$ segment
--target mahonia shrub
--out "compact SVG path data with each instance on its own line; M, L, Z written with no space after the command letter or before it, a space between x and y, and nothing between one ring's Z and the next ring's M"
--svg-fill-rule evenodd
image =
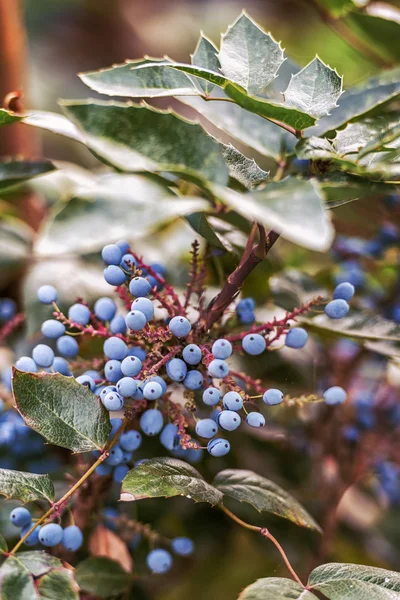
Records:
M313 531L310 536L333 536L332 517L345 490L361 477L373 472L390 503L399 503L398 467L386 434L394 435L400 416L394 385L377 386L366 377L362 386L343 374L347 366L381 369L395 355L399 334L398 228L392 223L399 214L398 106L391 103L400 89L399 73L393 69L343 93L341 76L317 57L301 70L286 60L281 45L243 12L221 39L220 49L202 34L189 64L147 57L79 76L94 91L120 100L61 101L64 116L37 111L20 114L1 109L1 125L17 121L57 133L84 145L105 167L92 173L48 161L9 161L2 174L4 188L52 171L68 178L70 199L61 199L47 219L34 245L37 256L62 256L71 249L85 256L101 251L105 283L95 298L63 298L51 280L29 290L40 304L40 336L31 321L36 343L3 375L4 403L0 417L0 444L9 454L0 471L0 494L17 501L10 510L10 539L18 532L21 539L12 547L1 537L0 591L3 599L130 598L132 587L144 572L160 576L178 564L196 560L196 541L181 528L170 538L123 508L145 499L178 496L214 507L236 523L275 544L291 578L269 576L237 591L241 600L400 598L400 574L380 568L342 563L318 564L304 581L269 528L244 520L246 512L238 501ZM320 434L323 459L318 463L331 485L310 490L311 497L321 495L330 511L320 524L289 491L254 470L231 467L230 450L242 445L242 436L262 436L268 422L280 422L288 438L296 438L296 455L318 454L311 442ZM270 250L286 240L310 250L330 253L336 265L333 277L310 278L291 268L271 279L268 290L273 304L267 315L243 289L255 268L266 263ZM175 284L168 263L154 262L138 251L139 239L151 234L154 245L161 231L180 218L197 234L188 254L186 290ZM331 212L339 205L376 195L384 197L385 215L377 236L368 240L339 235L335 240ZM284 387L265 377L265 365L282 351L295 363L311 344L326 375ZM1 340L9 339L26 319L10 298L0 301ZM145 102L121 102L121 98L175 97L174 110L161 110ZM215 291L213 271L227 255L236 263ZM389 257L391 275L379 281L379 260ZM270 170L264 170L253 157L253 150L269 162ZM332 349L319 340L326 336L338 338ZM187 107L197 115L195 121L185 118ZM213 477L202 476L206 462ZM148 446L148 438L155 437L159 443ZM234 144L250 149L246 156ZM23 457L25 470L16 470ZM51 470L59 474L54 486Z

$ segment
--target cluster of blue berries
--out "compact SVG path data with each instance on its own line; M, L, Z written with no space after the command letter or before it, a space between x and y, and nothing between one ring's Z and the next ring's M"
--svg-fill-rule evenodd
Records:
M355 292L355 288L353 284L347 281L344 281L336 286L333 293L333 300L328 303L325 308L325 313L329 318L337 320L343 318L348 314L350 307L348 303L353 297Z
M75 525L71 525L65 528L56 523L49 523L42 526L37 526L29 536L25 539L25 544L29 546L34 546L40 543L44 546L49 547L53 547L61 543L66 550L71 551L76 551L82 546L83 540L83 534L79 527ZM25 536L32 527L32 516L29 510L24 507L16 507L10 514L10 522L21 530L20 534L21 538Z
M255 315L254 311L256 307L256 304L253 298L248 297L240 300L236 307L236 313L238 318L242 324L246 325L251 324L255 322Z
M163 574L170 570L172 566L173 560L172 554L168 551L162 548L155 548L149 552L146 558L146 563L148 567L152 572L158 574ZM177 537L171 540L171 548L174 553L179 556L186 557L190 556L194 550L194 545L191 539L184 537Z

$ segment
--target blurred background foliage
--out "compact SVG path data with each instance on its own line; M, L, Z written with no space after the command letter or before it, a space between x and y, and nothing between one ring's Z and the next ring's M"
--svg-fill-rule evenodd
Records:
M345 88L400 62L400 2L362 2L363 12L346 12L353 4L344 0L238 0L146 0L24 0L23 27L8 32L16 44L26 36L26 56L7 56L4 30L0 68L0 97L22 86L24 107L58 112L57 99L87 97L88 92L75 73L100 68L132 58L167 54L185 63L196 44L200 28L215 42L243 8L279 41L290 59L302 67L317 54L344 77ZM249 507L235 507L246 521L268 526L284 546L296 570L303 575L322 560L357 562L400 570L400 508L382 490L373 472L345 492L338 508L338 526L329 522L336 498L332 491L344 485L339 476L340 435L336 433L330 446L321 440L354 422L352 406L327 423L327 414L312 407L274 410L265 429L232 435L232 453L224 459L205 458L200 468L207 479L226 466L255 470L290 490L315 517L329 526L325 539L272 517L262 517ZM88 300L111 291L102 278L102 266L96 253L79 256L73 244L85 231L72 232L69 253L59 257L34 255L32 247L54 202L70 200L73 179L87 177L86 169L102 170L103 166L82 146L55 135L16 124L0 130L0 152L3 157L49 158L64 162L66 169L40 177L30 185L0 191L0 294L15 299L21 310L28 310L27 337L15 335L0 353L0 368L5 368L15 356L29 352L46 312L36 304L34 291L43 283L54 283L66 306L82 295ZM262 576L287 575L281 560L269 543L231 524L222 513L181 499L132 503L122 509L167 535L189 535L196 543L194 558L176 565L169 577L149 577L142 561L147 548L139 548L135 556L138 574L142 576L131 599L181 600L185 599L234 598L241 588ZM359 394L368 388L392 387L395 399L399 400L399 367L376 356L353 351L355 346L339 352L336 339L316 337L303 353L287 350L244 364L249 373L262 377L266 385L282 386L288 394L310 393L331 381L349 386ZM338 253L320 254L281 240L245 284L244 294L253 296L259 305L260 316L269 313L270 278L288 268L297 269L316 279L317 284L330 288L340 268ZM164 261L171 281L182 286L187 280L187 261L194 232L182 220L177 220L135 243L135 250L150 262ZM378 195L337 208L333 216L338 235L372 239L387 220L399 224L399 210L389 208ZM398 244L379 260L361 257L369 289L396 294L398 279ZM216 290L237 263L237 255L210 258L210 288ZM44 459L17 464L35 472L49 468L49 460L54 460L55 478L65 470L63 453L50 448ZM147 440L138 458L162 453L156 442ZM8 517L10 503L1 502L1 526ZM341 460L354 460L353 448L348 446ZM365 444L364 452L377 441L375 430ZM4 12L15 0L0 0ZM166 98L156 104L165 107L174 102ZM398 449L394 441L391 458L395 462ZM110 505L117 499L112 491L106 503ZM3 461L7 459L7 448L2 447ZM259 165L268 169L266 158ZM182 111L190 117L190 108Z

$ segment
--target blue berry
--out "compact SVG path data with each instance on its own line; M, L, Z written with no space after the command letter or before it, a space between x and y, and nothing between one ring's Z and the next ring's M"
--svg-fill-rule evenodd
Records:
M158 274L158 275L163 276L166 274L167 271L166 266L160 263L152 263L150 266L152 270Z
M256 303L254 299L250 297L248 297L240 300L236 308L237 311L253 311L256 307Z
M132 460L133 454L133 452L124 451L123 449L123 457L121 463L121 464L125 464L124 465L128 463Z
M213 387L208 387L203 393L202 399L205 404L209 406L214 406L218 404L221 398L221 394L219 390L217 388Z
M189 344L183 349L182 356L186 363L193 366L199 364L202 358L202 354L201 350L198 345L193 344Z
M35 528L35 529L28 537L25 541L24 543L29 546L33 546L38 544L39 542L39 534L41 529L41 525ZM21 538L25 536L31 528L33 523L29 523L21 529L21 533L20 536Z
M11 319L16 313L17 309L17 306L15 301L9 298L3 298L1 299L0 300L0 320L3 321L7 321Z
M109 392L102 400L102 402L105 408L110 411L116 411L121 410L124 404L124 402L123 398L119 393L115 392Z
M139 297L143 297L148 296L151 290L151 286L148 280L142 277L135 277L130 281L129 288L130 293L134 296Z
M90 389L93 393L95 390L96 386L95 382L92 377L86 375L82 375L78 377L77 376L76 381L82 385L84 385Z
M218 431L218 427L216 423L213 419L207 418L209 419L202 419L197 421L195 431L196 429L196 434L203 438L208 438L206 439L212 438L216 435Z
M118 392L121 396L126 397L132 397L135 393L137 389L137 381L129 377L122 377L118 382L116 386Z
M263 393L263 400L265 404L270 405L277 405L283 402L284 395L279 389L271 388Z
M71 336L66 335L57 339L57 344L56 342L58 352L63 355L67 357L74 357L78 354L79 346L77 340Z
M54 360L54 353L52 349L48 346L44 344L39 344L35 346L32 352L32 357L35 362L38 366L45 367L50 367Z
M52 367L54 371L59 373L65 376L70 376L71 374L68 361L65 359L61 357L55 357L53 363Z
M83 535L81 530L77 525L72 525L65 528L63 532L62 545L68 550L73 552L77 550L82 546L83 542Z
M217 359L213 359L208 366L208 373L211 377L215 378L219 378L221 379L225 377L229 374L229 365L223 360Z
M116 242L116 245L120 248L122 255L126 253L130 250L130 243L125 240L120 240Z
M94 306L94 312L98 319L105 321L111 321L114 317L116 313L117 308L115 303L112 299L107 297L102 297L104 298L99 298L96 302Z
M154 549L147 555L146 559L146 563L149 569L154 573L161 574L165 573L171 569L172 563L172 557L170 553L163 549Z
M124 341L117 337L110 337L104 342L103 349L105 356L110 359L123 360L127 355L128 350L127 346Z
M191 329L191 325L187 318L182 316L177 316L172 318L168 325L170 330L172 334L179 338L186 337L190 333Z
M262 427L265 425L265 419L263 415L261 413L257 412L251 412L246 416L246 421L248 425L255 428Z
M68 314L68 318L72 321L79 324L84 326L88 324L90 320L91 313L88 307L80 303L76 303L69 308Z
M141 297L135 299L132 303L131 307L132 311L139 311L143 313L148 321L152 319L154 315L154 306L148 298Z
M42 325L41 330L42 334L46 337L54 339L58 338L64 334L66 329L64 324L54 319L50 319L45 321Z
M325 313L329 318L334 319L340 319L346 316L350 308L348 304L345 300L341 299L335 299L328 303L325 308Z
M174 381L181 382L185 379L187 372L187 367L184 361L178 358L174 358L167 362L166 367L167 373L170 378Z
M255 322L255 316L253 312L249 311L239 311L238 314L241 324L247 325L251 324Z
M126 271L131 272L133 268L136 264L136 262L133 256L129 253L125 253L122 257L120 264L120 267Z
M231 343L227 340L223 339L217 339L213 344L212 349L212 353L216 359L220 359L224 360L230 357L232 353L232 347Z
M139 380L137 380L138 387L133 397L134 400L144 400L143 391L144 384Z
M151 382L146 383L143 388L143 396L148 400L155 400L161 397L163 393L162 387L159 383L154 381L149 381Z
M125 464L119 464L114 470L113 474L113 478L116 483L122 483L123 480L126 476L129 471L129 467Z
M105 364L104 371L105 377L108 381L112 383L116 383L120 380L122 376L121 365L120 361L114 359L109 361Z
M209 454L216 457L220 457L224 456L229 453L230 449L230 445L227 439L219 438L214 438L208 442L207 447Z
M128 352L128 356L134 356L138 358L142 363L145 359L147 355L147 353L145 349L139 346L135 346L130 348Z
M203 374L197 370L193 370L188 372L183 382L184 387L190 390L198 390L203 386L204 380Z
M15 365L17 369L21 371L30 373L37 372L37 366L34 360L30 357L23 356L16 361Z
M245 351L246 352L251 355L258 355L263 353L266 347L266 342L263 336L256 334L250 333L245 336L242 341L242 346Z
M144 313L138 310L131 310L127 315L125 319L126 324L129 329L133 331L138 331L144 328L147 322L146 315L145 317Z
M167 385L163 378L157 375L158 376L153 376L149 379L145 381L145 383L150 382L155 382L159 383L162 389L162 394L165 394L167 390Z
M114 265L110 265L104 269L104 278L106 282L113 286L119 286L124 283L126 279L126 275L122 269L118 266Z
M324 399L326 404L330 405L334 405L343 403L346 399L347 395L345 391L342 387L338 386L333 386L325 391L323 394Z
M233 431L239 427L241 423L240 417L235 411L227 410L222 410L219 414L217 418L217 422L219 426L223 429L227 431Z
M125 334L127 329L126 323L124 317L120 315L117 315L110 321L109 328L112 334Z
M223 406L227 409L233 411L239 411L243 406L243 401L242 397L239 393L234 391L231 391L226 393L223 397Z
M11 523L17 527L23 527L27 525L31 524L32 519L31 514L27 508L23 507L16 507L10 514L10 519Z
M101 391L99 395L100 395L100 399L103 400L109 392L116 392L117 390L116 386L105 386ZM112 419L111 421L113 424L113 421L117 421L119 419ZM118 428L119 424L116 428L117 430ZM120 425L122 422L121 420L121 422Z
M194 550L194 544L192 540L188 538L184 537L178 537L171 540L171 547L173 551L177 554L181 556L188 556L192 554Z
M142 436L138 431L134 430L130 430L121 434L119 441L120 445L123 450L128 452L132 452L138 449L142 442Z
M302 348L306 344L308 337L307 331L302 328L298 327L293 327L295 328L290 329L287 334L285 343L287 347L298 349Z
M134 356L128 356L121 362L121 368L122 372L125 376L136 377L140 372L142 368L142 361L138 358Z
M109 452L108 458L103 462L108 465L115 466L119 465L123 460L123 451L119 445L114 445Z
M101 477L105 477L111 475L113 471L113 467L110 465L104 464L104 462L98 466L95 470L96 474Z
M171 451L176 450L180 448L180 439L178 433L178 429L176 425L170 423L165 426L160 435L160 443L167 449Z
M63 530L61 526L55 523L50 523L41 527L39 534L39 539L42 544L48 547L52 547L55 546L61 542L63 537Z
M38 289L37 296L40 302L41 302L45 304L51 304L52 302L56 302L58 298L58 295L57 291L55 287L50 285L43 285Z
M354 295L355 291L354 287L351 283L347 282L343 282L341 283L335 287L333 294L333 298L336 299L341 299L347 301L351 300Z
M122 252L118 245L114 244L109 244L104 247L101 254L103 259L106 264L111 265L119 265L122 258Z
M142 430L145 434L149 436L153 436L159 433L164 425L162 413L157 409L147 409L142 415L140 419L140 426Z

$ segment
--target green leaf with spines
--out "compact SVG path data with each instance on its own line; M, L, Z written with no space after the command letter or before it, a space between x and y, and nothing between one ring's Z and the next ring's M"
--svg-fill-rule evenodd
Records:
M216 196L225 204L248 219L253 219L263 225L280 233L284 238L307 248L320 251L328 250L332 242L334 233L329 214L325 209L323 194L316 180L304 180L290 176L279 182L270 182L264 189L241 194L231 189L218 186L212 187Z
M0 127L6 125L12 124L21 121L22 117L2 108L0 108Z
M171 111L158 110L148 106L87 100L89 101L65 101L61 104L66 113L84 134L89 149L97 156L121 170L128 171L168 171L178 173L192 173L219 183L226 183L228 175L227 168L218 144L199 124L183 119Z
M197 211L204 211L210 208L209 202L201 198L179 197L168 188L142 175L125 175L110 173L98 179L94 185L81 189L79 196L73 198L68 202L55 207L42 230L36 244L36 253L42 256L70 254L72 247L77 254L85 254L98 251L112 239L125 238L133 240L150 234L170 222Z
M122 481L121 500L126 501L132 501L147 498L181 496L185 496L197 502L207 502L213 505L219 504L223 497L222 493L203 479L199 472L186 462L177 459L164 457L150 459L133 468Z
M342 79L335 70L324 64L318 56L300 71L293 75L287 88L284 93L284 96L286 105L295 107L317 118L329 114L331 110L337 106L337 101L342 93Z
M284 578L273 577L260 579L245 588L238 597L238 600L317 600L317 597L310 591L306 590L299 584L295 581Z
M100 598L107 598L122 594L130 587L132 580L132 575L126 572L117 562L106 557L91 557L78 564L75 573L76 580L81 589Z
M269 480L251 471L236 469L228 469L218 473L212 482L213 486L220 490L223 494L241 502L246 502L260 512L269 512L281 517L289 520L298 525L319 531L322 531L315 521L294 497L277 485Z
M0 190L8 188L25 182L31 179L50 172L54 171L56 168L51 162L46 160L34 161L13 161L0 162Z
M63 115L46 111L32 111L24 116L23 121L24 124L42 129L66 137L83 144L85 143L85 139L83 135L70 119Z
M313 318L299 317L299 321L307 325L309 329L316 332L352 338L356 340L363 340L378 341L383 340L396 342L400 342L400 325L384 318L379 315L373 315L367 312L358 312L354 311L347 316L339 320L333 320L323 314L317 316Z
M245 89L251 94L256 94L266 88L276 76L276 74L284 60L284 55L280 44L273 39L271 35L263 31L259 25L243 12L221 37L221 44L219 56L222 71L225 76Z
M39 550L37 551L28 551L18 552L15 556L34 577L40 577L48 572L52 569L57 569L63 566L61 560L56 557L49 554L43 550Z
M0 569L0 586L1 600L40 600L34 581L26 567L14 556L9 556Z
M18 499L25 503L37 500L45 500L50 503L54 500L55 494L54 486L48 474L37 474L7 469L0 469L0 493L8 498Z
M39 433L50 443L67 448L76 453L102 449L106 443L111 430L111 426L108 413L98 398L87 387L80 384L72 377L66 377L59 374L39 373L25 373L13 368L13 392L17 407L24 420L28 426Z
M267 181L269 176L269 172L265 171L258 166L254 159L251 159L245 156L232 145L221 144L223 155L228 166L229 174L230 176L238 181L245 187L249 189L253 188Z
M220 72L220 63L218 57L218 50L214 44L202 33L201 34L194 52L191 56L191 60L192 64L202 67L211 71ZM214 85L204 80L199 80L199 84L206 95L209 95L214 88Z
M400 573L379 568L354 564L329 563L320 566L313 570L309 577L308 586L313 590L317 590L322 593L330 600L360 600L364 599L383 600L400 600Z
M74 574L71 570L63 568L64 569L54 569L43 576L36 582L37 588L41 599L46 600L79 600L79 589L77 584L74 579Z
M198 213L193 213L185 217L187 221L194 231L200 235L210 244L215 247L219 248L223 250L227 250L227 249L223 242L208 222L206 214L200 212Z
M362 177L341 172L336 171L323 175L319 180L319 185L323 190L326 201L327 208L335 208L343 204L363 198L379 195L386 195L396 193L396 186L379 182L373 182Z

